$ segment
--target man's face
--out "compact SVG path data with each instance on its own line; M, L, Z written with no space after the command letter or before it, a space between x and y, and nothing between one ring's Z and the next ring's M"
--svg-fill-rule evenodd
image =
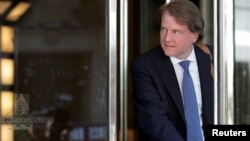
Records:
M187 25L177 23L174 17L173 17L167 12L165 12L162 16L161 23L160 38L160 42L166 56L173 56L177 58L182 60L187 58L191 52L193 43L195 43L198 37L198 33L193 33L188 29Z

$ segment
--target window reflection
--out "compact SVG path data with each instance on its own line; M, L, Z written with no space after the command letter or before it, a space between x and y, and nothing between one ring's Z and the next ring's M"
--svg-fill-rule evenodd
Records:
M105 11L106 2L98 0L87 1L77 0L72 1L64 0L57 1L45 0L36 0L31 2L31 6L27 14L20 19L16 25L16 39L15 43L17 47L15 54L15 84L14 88L15 92L15 108L14 117L9 120L13 125L15 141L23 141L27 140L38 141L89 141L94 140L107 141L108 118L107 69L107 61L105 24Z
M250 93L250 58L249 54L250 50L250 45L248 39L250 35L250 26L249 28L250 21L248 17L249 17L250 11L250 1L246 0L238 0L236 1L235 2L235 53L235 83L234 81L235 91L234 93L235 97L235 123L238 124L249 124L250 122L250 106L249 102L250 98L249 92Z

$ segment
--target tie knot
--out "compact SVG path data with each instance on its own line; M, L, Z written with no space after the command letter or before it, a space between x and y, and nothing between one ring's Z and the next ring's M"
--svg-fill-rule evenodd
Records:
M185 60L185 61L180 62L180 64L184 70L188 70L190 62L189 60Z

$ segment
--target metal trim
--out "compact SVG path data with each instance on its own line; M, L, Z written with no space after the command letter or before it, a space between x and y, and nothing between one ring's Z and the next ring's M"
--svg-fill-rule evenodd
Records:
M126 141L127 139L127 120L128 122L127 113L127 107L128 99L127 101L128 93L127 88L128 88L127 84L128 80L128 0L121 0L120 3L120 140L122 141Z
M219 51L219 57L218 55L219 63L219 72L218 76L220 84L219 85L219 96L218 94L219 102L219 110L218 108L219 116L218 123L221 124L233 124L234 112L234 97L233 93L234 87L233 89L234 58L234 48L233 27L233 20L234 16L233 11L233 0L219 0Z
M214 73L215 71L214 76L214 124L218 124L218 113L219 115L218 110L218 13L217 15L218 11L218 0L214 0L213 3L213 26L214 24L213 31L213 38L214 54Z
M107 7L106 5L108 13L107 28L108 26L107 36L108 46L107 44L108 50L108 89L108 108L109 118L108 116L109 123L108 130L109 141L116 141L117 137L117 126L117 121L116 117L117 113L116 114L117 100L117 94L116 96L117 90L117 68L116 70L117 64L117 0L108 0Z

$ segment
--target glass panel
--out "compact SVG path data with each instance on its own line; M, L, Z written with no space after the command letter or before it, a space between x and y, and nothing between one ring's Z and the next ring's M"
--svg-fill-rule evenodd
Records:
M89 1L75 0L71 1L65 0L36 0L31 2L31 7L27 13L16 23L14 23L15 29L15 66L15 82L14 89L15 95L14 99L15 103L14 116L10 120L13 125L14 131L14 141L24 141L28 140L37 141L43 140L44 141L91 141L93 140L104 141L108 140L108 63L108 53L106 47L106 18L106 0L93 0Z
M151 48L156 47L159 43L159 34L160 26L157 19L157 10L160 5L166 3L166 0L128 0L128 19L130 28L128 31L128 66L129 66L136 56L144 53ZM123 89L123 93L121 95L122 96L120 103L125 105L120 106L125 111L122 116L127 114L127 117L121 117L120 134L126 134L122 138L121 136L120 141L124 140L125 141L138 141L140 135L141 137L142 135L138 126L138 122L136 116L136 112L133 105L132 96L132 81L130 73L130 67L128 67L128 75L127 85L128 89L126 94ZM126 86L126 85L120 87L122 88ZM118 112L123 112L122 110ZM125 98L122 97L124 97L125 94Z
M250 122L250 103L249 105L250 97L250 68L249 70L250 64L250 55L249 57L250 49L250 44L248 40L250 35L250 29L249 25L250 23L250 19L248 18L250 13L250 1L248 0L238 0L236 1L235 2L235 36L235 70L235 79L234 83L235 91L234 93L235 97L235 123L238 124L249 124Z

